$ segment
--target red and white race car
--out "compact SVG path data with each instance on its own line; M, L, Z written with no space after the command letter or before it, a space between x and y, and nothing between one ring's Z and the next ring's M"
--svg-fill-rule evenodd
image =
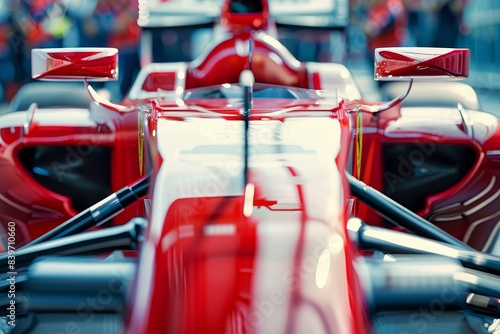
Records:
M469 49L383 48L376 51L375 79L408 81L407 90L387 103L363 102L347 67L336 63L298 62L272 34L276 27L267 2L226 0L216 26L219 36L203 55L191 62L145 64L125 101L112 103L93 89L91 82L117 78L117 50L108 48L66 49L41 49L33 51L33 77L42 80L84 80L92 102L88 108L52 106L40 109L34 100L28 109L0 116L0 219L6 231L5 253L0 254L0 269L8 275L0 287L6 294L0 326L6 332L46 333L59 331L149 333L436 333L445 330L466 333L494 332L498 323L499 270L497 218L500 135L497 117L462 106L401 106L415 80L457 79L468 75ZM106 254L117 249L139 251L86 258L59 255Z

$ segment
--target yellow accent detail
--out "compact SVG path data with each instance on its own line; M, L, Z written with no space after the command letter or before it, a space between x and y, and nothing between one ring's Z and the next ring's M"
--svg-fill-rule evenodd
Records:
M357 172L357 178L361 180L361 166L362 156L363 134L363 121L362 112L358 111L357 115L356 130L356 146L357 166L356 164Z
M142 176L144 172L144 131L143 118L143 114L142 112L138 112L138 152L139 164L140 176Z

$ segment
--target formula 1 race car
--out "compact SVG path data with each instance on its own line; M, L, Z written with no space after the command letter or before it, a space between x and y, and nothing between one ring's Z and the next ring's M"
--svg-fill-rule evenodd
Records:
M267 1L226 0L216 30L224 32L203 55L191 62L145 64L125 101L112 103L93 88L91 82L117 79L118 51L110 48L37 49L32 52L33 78L40 80L83 80L93 101L87 108L30 104L27 110L11 112L0 117L0 218L5 231L4 253L0 253L1 283L0 331L7 333L405 333L494 333L499 331L500 268L496 222L497 215L500 131L497 117L462 106L401 106L415 80L458 79L468 75L469 49L383 48L375 52L375 79L408 81L406 92L385 103L368 103L360 99L359 91L346 66L334 63L300 63L271 34L275 28Z

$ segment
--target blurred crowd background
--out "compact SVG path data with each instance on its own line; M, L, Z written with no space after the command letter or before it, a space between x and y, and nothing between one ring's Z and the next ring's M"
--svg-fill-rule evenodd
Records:
M412 46L467 47L471 49L471 68L486 75L481 80L500 89L500 82L491 74L500 73L500 1L496 0L350 0L351 23L344 35L326 39L317 39L321 34L314 31L294 33L295 42L288 39L287 45L299 60L310 61L342 61L348 65L363 62L370 63L374 48L381 46ZM118 98L127 92L140 67L140 30L136 23L138 12L138 0L0 0L0 100L5 103L9 101L21 85L31 80L30 55L32 48L47 47L108 46L120 49L120 81L115 85ZM164 61L191 60L199 50L200 41L206 41L210 37L197 38L192 31L178 29L162 33L159 41L169 53ZM193 44L198 46L194 52Z
M140 37L140 30L137 24L138 8L138 0L0 0L0 83L2 88L1 97L2 102L8 102L21 85L31 80L31 49L36 48L71 47L102 47L106 46L119 48L120 54L120 67L127 70L120 71L120 80L117 88L120 94L124 94L130 86L139 68L138 52Z
M470 48L471 52L471 69L476 77L468 81L475 86L486 86L491 89L500 89L500 1L496 0L351 0L351 26L349 30L349 37L350 57L365 56L370 57L374 48L380 46L458 47Z

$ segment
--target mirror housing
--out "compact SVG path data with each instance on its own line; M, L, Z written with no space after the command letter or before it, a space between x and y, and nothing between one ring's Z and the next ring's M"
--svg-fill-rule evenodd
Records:
M92 81L114 81L118 79L118 50L114 48L52 48L48 49L32 49L32 79L52 81L50 80L77 81L81 80Z
M438 48L412 47L393 47L391 48L377 48L375 51L375 70L374 74L375 80L394 81L425 80L462 79L469 76L470 49Z

